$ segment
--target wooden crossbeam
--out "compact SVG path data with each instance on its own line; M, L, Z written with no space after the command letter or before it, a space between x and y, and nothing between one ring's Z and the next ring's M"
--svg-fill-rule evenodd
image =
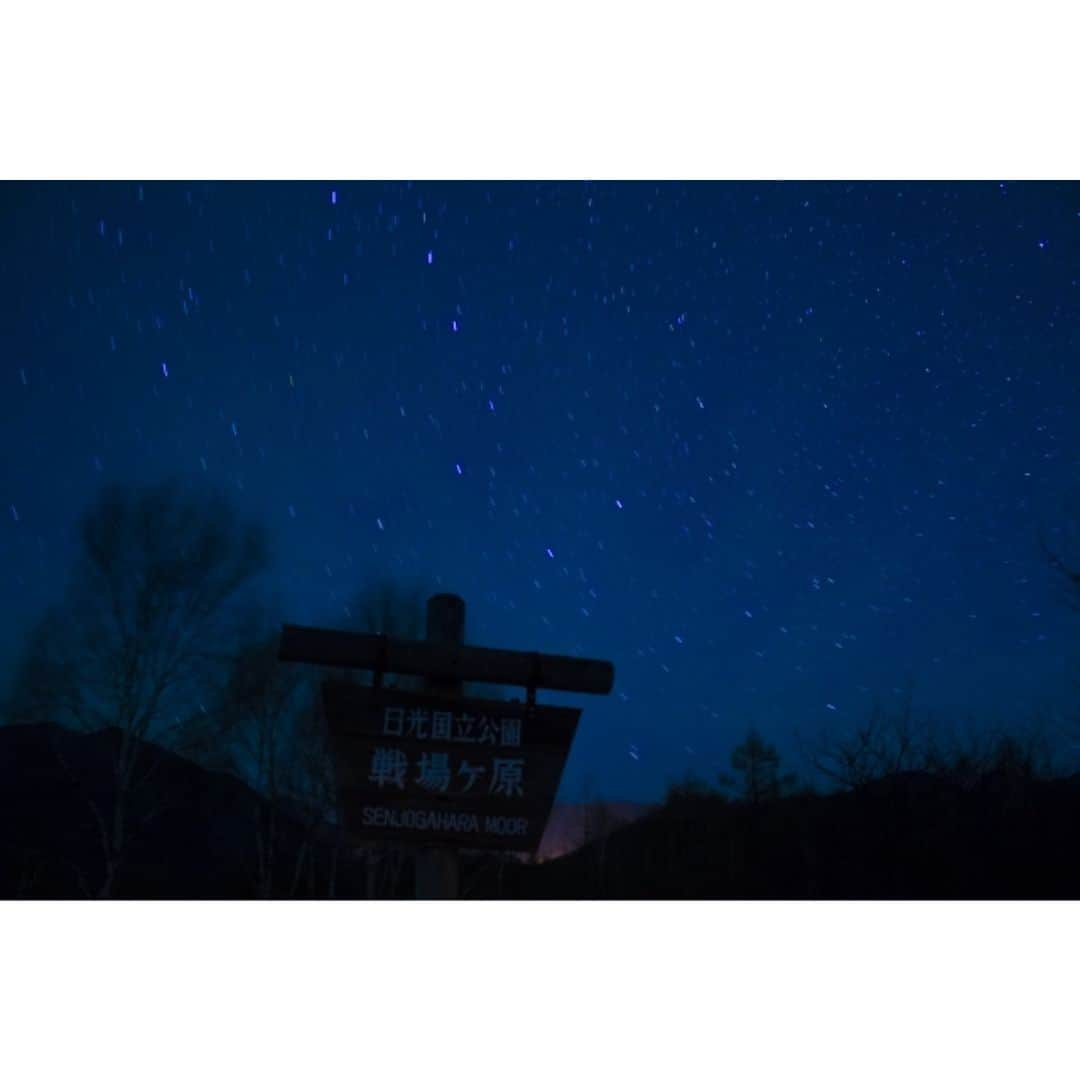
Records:
M549 654L454 645L436 642L393 638L382 635L316 628L285 624L282 629L278 656L280 660L426 677L430 679L514 685L533 688L596 694L609 694L614 683L614 665L609 661Z

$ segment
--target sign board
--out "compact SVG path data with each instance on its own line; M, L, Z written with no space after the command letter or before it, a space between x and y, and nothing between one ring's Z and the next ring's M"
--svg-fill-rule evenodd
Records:
M341 681L323 683L323 703L347 831L359 840L472 849L535 850L539 845L580 715L580 709L458 697L366 687Z

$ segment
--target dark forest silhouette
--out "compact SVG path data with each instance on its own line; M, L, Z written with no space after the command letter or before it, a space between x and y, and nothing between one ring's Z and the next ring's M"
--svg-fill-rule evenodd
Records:
M407 854L387 848L356 849L338 827L338 795L316 703L317 674L277 661L278 622L260 592L270 561L266 532L224 501L170 483L139 490L107 488L80 520L80 551L62 599L29 632L3 711L0 746L0 897L392 897L413 895ZM1080 894L1072 837L1080 808L1080 775L1064 776L1054 766L1053 739L1036 725L1005 732L960 733L915 717L909 689L897 707L875 707L850 732L830 731L803 749L816 789L784 766L777 749L751 728L731 755L731 773L673 783L663 804L630 824L589 807L581 848L549 862L479 854L464 859L463 895L477 897L1070 897ZM358 591L338 625L401 637L420 637L423 625L423 592L383 581ZM1063 553L1044 545L1045 559L1080 609L1080 575Z

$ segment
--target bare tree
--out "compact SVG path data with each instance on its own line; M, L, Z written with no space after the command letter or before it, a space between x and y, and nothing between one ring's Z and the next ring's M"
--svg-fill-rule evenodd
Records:
M301 669L277 661L277 634L263 635L241 647L231 661L229 675L216 710L219 726L218 742L230 745L243 776L263 798L256 805L255 835L257 876L255 889L260 899L275 895L281 861L282 826L286 820L296 820L297 813L282 814L282 804L301 786L298 776L301 753L307 752L300 734L300 717L310 706L310 679ZM296 890L301 854L296 852L289 895Z
M914 720L911 699L911 684L905 687L899 707L894 710L886 710L879 702L875 702L866 718L856 724L851 732L840 734L826 731L820 735L808 754L811 765L820 773L840 788L852 790L872 781L924 766L929 747L925 733Z
M916 720L912 707L911 684L907 684L898 707L890 710L876 702L867 717L846 733L824 732L807 754L810 764L840 790L855 790L867 784L919 772L971 789L991 776L1008 776L1028 780L1053 774L1053 742L1046 717L1036 713L1026 725L1015 725L1010 731L994 728L969 715L964 722L948 722L943 718Z
M77 669L67 661L68 625L59 610L50 610L30 630L17 663L13 684L3 709L3 722L12 724L55 723L78 727L84 712L84 696L79 683Z
M1066 600L1075 611L1080 611L1080 561L1071 558L1063 552L1068 543L1068 540L1061 540L1055 545L1048 541L1044 533L1039 535L1039 544L1043 555L1049 567L1054 571L1065 586Z
M279 633L266 607L251 607L247 612L226 665L227 674L207 708L190 716L173 740L174 748L207 768L225 768L252 787L260 797L254 806L255 892L258 898L298 894L306 870L311 894L316 893L316 834L337 822L337 797L330 757L326 746L316 676L308 670L278 661ZM331 896L336 872L337 850L335 846L329 871Z
M142 749L148 739L168 744L203 703L223 674L222 660L232 635L234 602L267 562L266 533L259 527L239 519L229 504L168 483L144 489L109 488L103 491L82 517L79 533L80 550L63 603L44 617L30 638L16 677L9 712L14 717L53 721L87 731L114 730L110 799L88 796L100 836L105 866L98 896L109 897L136 823L130 820L134 793L145 784Z

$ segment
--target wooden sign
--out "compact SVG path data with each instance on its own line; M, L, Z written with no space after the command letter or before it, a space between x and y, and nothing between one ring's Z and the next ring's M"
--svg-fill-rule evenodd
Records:
M323 702L347 831L358 840L467 849L535 850L539 845L580 715L580 709L364 687L340 680L323 684Z

